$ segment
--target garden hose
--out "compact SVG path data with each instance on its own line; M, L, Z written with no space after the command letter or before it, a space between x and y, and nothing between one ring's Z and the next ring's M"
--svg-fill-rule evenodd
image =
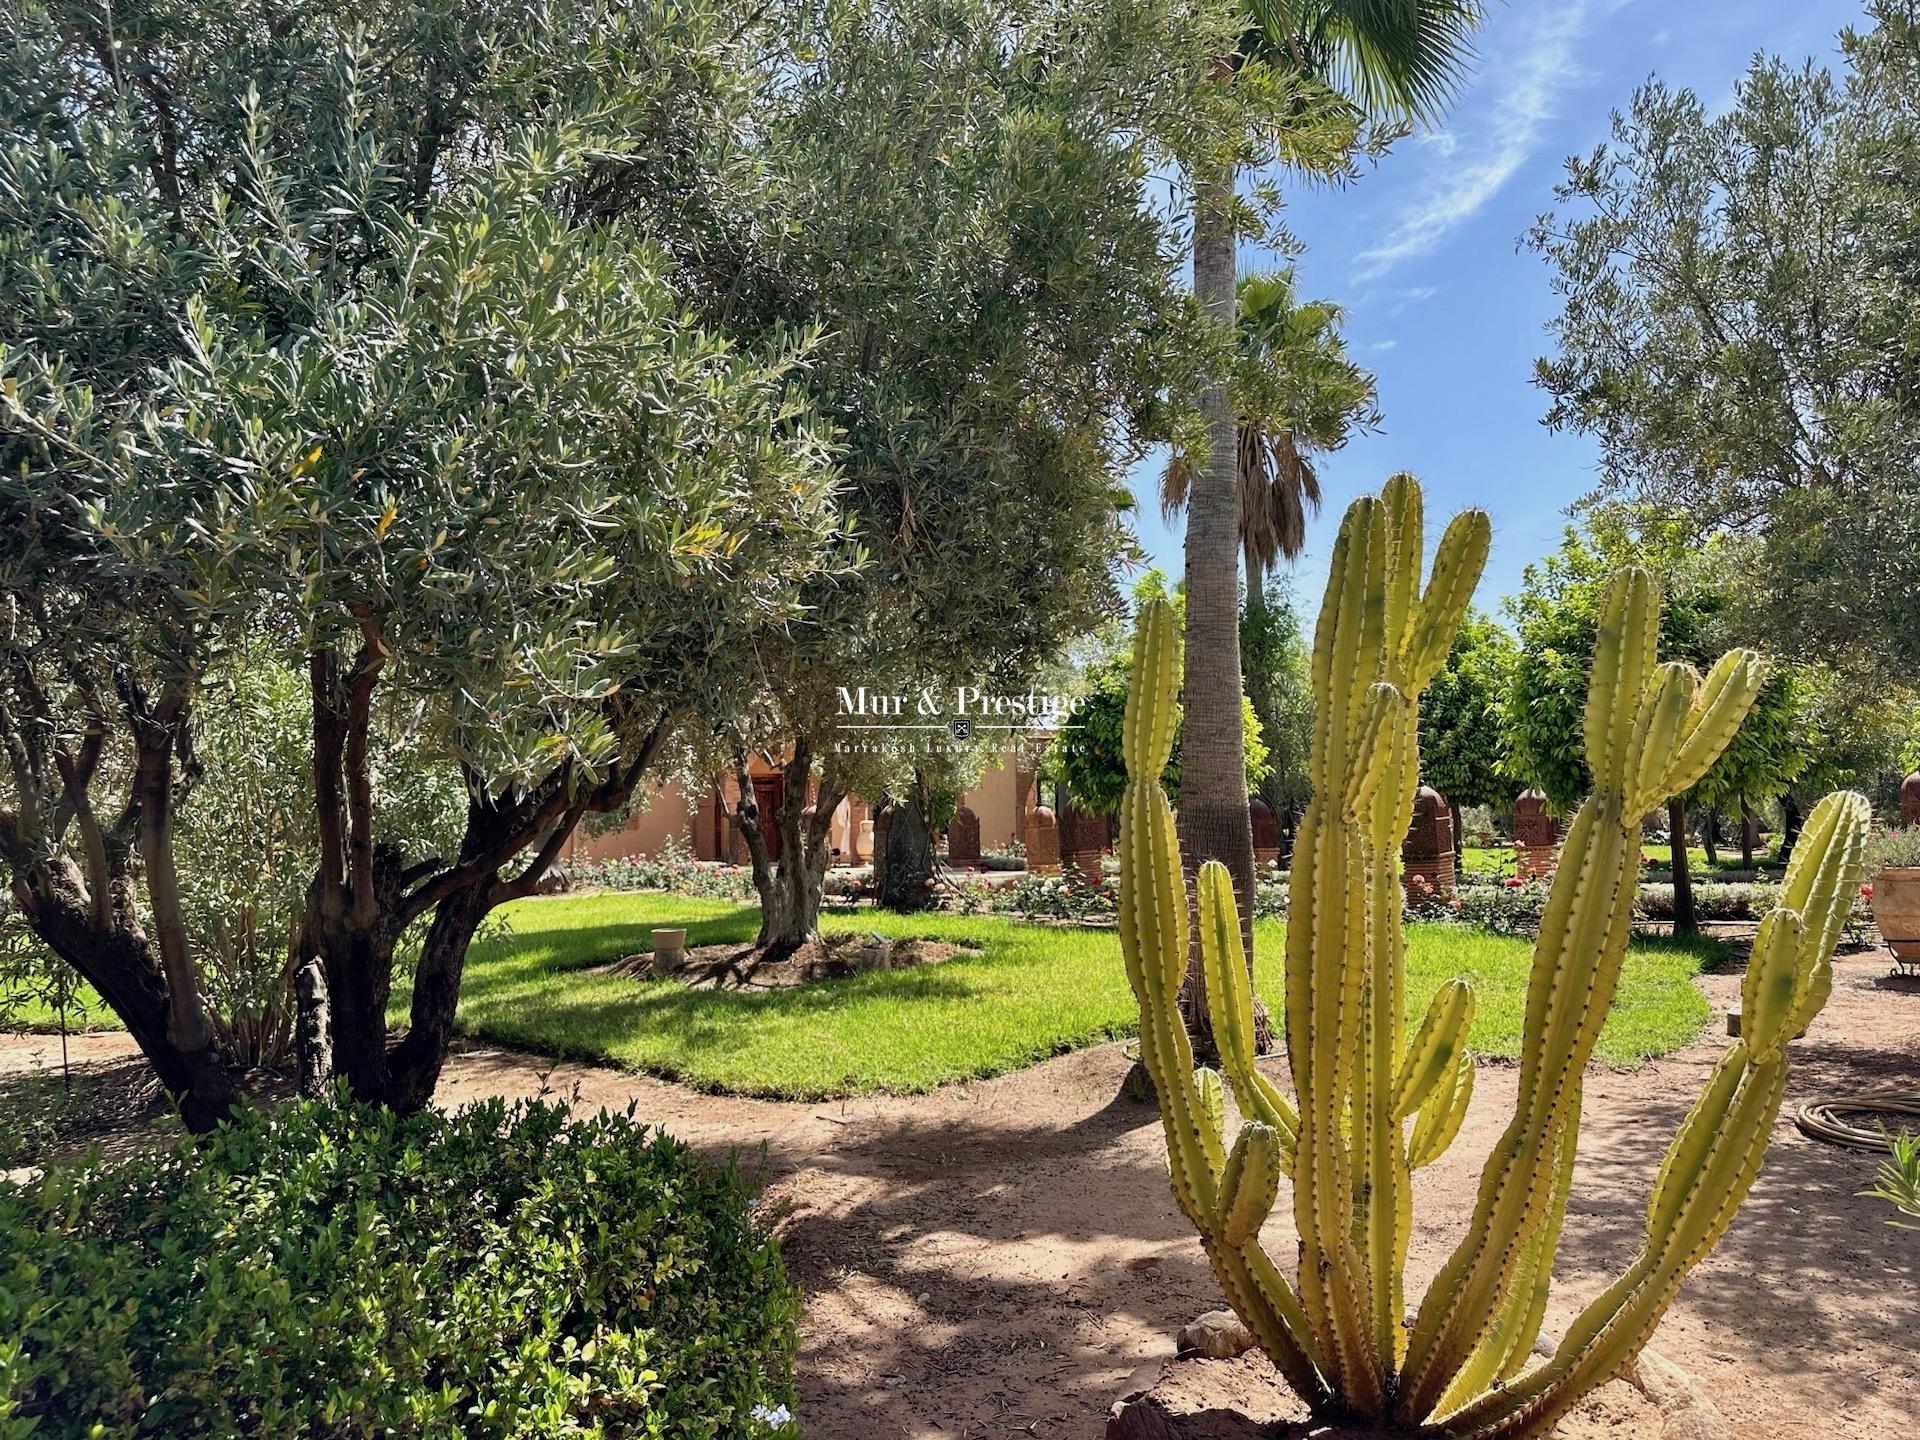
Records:
M1920 1130L1920 1092L1897 1092L1883 1095L1859 1094L1814 1101L1800 1107L1796 1119L1801 1131L1813 1138L1856 1150L1888 1152L1891 1129L1885 1122L1885 1116L1903 1117L1899 1127ZM1882 1117L1876 1124L1853 1123L1842 1116Z

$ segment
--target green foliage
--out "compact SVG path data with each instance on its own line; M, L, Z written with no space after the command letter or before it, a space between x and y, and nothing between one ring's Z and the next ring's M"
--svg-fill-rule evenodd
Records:
M1911 478L1920 464L1920 409L1905 378L1916 355L1911 318L1920 301L1915 215L1920 214L1920 12L1907 0L1871 0L1868 29L1840 34L1841 69L1759 55L1725 104L1651 80L1614 119L1610 141L1568 161L1560 211L1542 219L1531 240L1552 266L1563 308L1553 327L1557 353L1538 362L1538 380L1554 399L1548 423L1586 431L1600 442L1602 494L1640 499L1682 519L1694 536L1723 536L1729 550L1726 589L1745 633L1792 660L1830 662L1870 683L1909 683L1920 655L1920 502Z
M1064 728L1050 749L1050 769L1065 782L1074 801L1094 814L1110 814L1117 808L1126 783L1122 749L1122 729L1131 669L1130 659L1120 655L1097 663L1086 672L1084 702L1072 725ZM1268 748L1250 698L1242 696L1242 723L1247 787L1250 794L1256 792L1269 771ZM1179 730L1161 779L1177 800L1180 779Z
M1698 568L1689 566L1683 536L1635 512L1600 511L1586 534L1569 526L1560 551L1525 569L1520 592L1506 601L1520 644L1499 713L1501 764L1514 780L1540 789L1557 810L1571 810L1592 785L1583 746L1583 711L1600 601L1615 566L1645 562L1669 577L1668 599L1659 619L1659 654L1701 667L1711 658L1712 637L1720 623L1721 599ZM1686 799L1713 808L1736 808L1742 799L1755 803L1779 795L1793 783L1808 758L1803 712L1809 690L1791 666L1772 665L1755 705L1721 756Z
M800 390L817 333L806 317L744 337L695 312L702 276L674 250L686 212L730 217L760 177L737 143L768 96L758 68L777 25L722 1L605 7L594 0L357 8L263 3L99 7L54 0L19 8L0 114L0 569L14 664L0 680L0 729L36 742L8 748L0 851L36 932L114 996L171 1090L196 1089L194 1124L224 1109L224 1058L208 1038L169 873L169 818L155 802L192 776L192 708L224 648L255 640L311 685L307 730L319 733L311 829L320 841L303 944L329 971L337 1057L362 1095L425 1104L473 924L545 867L538 846L630 794L671 717L727 678L741 636L804 613L803 581L846 570L831 429ZM423 856L403 804L378 793L373 752L382 710L458 783L468 821L459 847ZM430 1002L391 1061L384 1053L384 1001L401 935L429 915ZM125 793L139 742L151 782L143 797Z
M1867 862L1870 874L1888 868L1908 868L1920 866L1920 826L1878 829L1869 835L1867 846Z
M1256 590L1249 588L1242 614L1240 635L1242 666L1247 696L1252 703L1268 758L1268 772L1257 790L1284 826L1291 828L1310 796L1307 767L1312 718L1308 665L1309 652L1288 581L1281 576L1268 576Z
M289 1058L293 1015L292 956L319 850L314 823L310 698L305 677L294 674L255 641L232 652L206 682L194 735L195 760L214 778L193 788L178 813L174 845L181 869L183 913L211 1019L229 1056L244 1066L275 1065ZM389 841L418 856L458 854L466 801L456 770L424 760L418 740L391 709L379 717L370 775Z
M680 837L671 835L654 855L571 862L567 871L575 889L641 890L658 891L689 897L742 901L752 899L754 892L750 875L739 866L698 860Z
M1889 1218L1888 1223L1903 1229L1920 1230L1920 1133L1902 1133L1888 1136L1888 1157L1882 1161L1873 1186L1863 1193L1885 1201L1893 1207L1901 1218Z
M1501 745L1500 720L1518 650L1506 629L1483 614L1469 613L1445 661L1420 700L1421 765L1422 781L1437 790L1453 807L1486 806L1504 811L1514 798L1512 781L1500 764Z
M361 1435L754 1437L776 1433L754 1410L790 1403L798 1300L739 1174L701 1163L686 1146L615 1114L572 1120L563 1105L491 1102L402 1120L366 1106L307 1102L250 1114L199 1144L183 1141L164 1153L51 1168L26 1186L0 1183L0 1434L11 1437Z

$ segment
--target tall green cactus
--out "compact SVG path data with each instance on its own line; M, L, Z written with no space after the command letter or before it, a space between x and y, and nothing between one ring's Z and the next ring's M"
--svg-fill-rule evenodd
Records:
M1212 862L1199 869L1194 900L1220 1072L1196 1069L1177 1003L1190 941L1188 900L1171 811L1159 784L1175 728L1179 660L1170 609L1156 600L1140 616L1123 741L1129 780L1122 804L1120 932L1128 974L1141 1008L1141 1056L1160 1098L1172 1187L1229 1301L1291 1384L1318 1412L1386 1422L1402 1433L1462 1440L1512 1440L1545 1433L1581 1397L1624 1367L1644 1344L1683 1276L1717 1241L1757 1173L1784 1091L1787 1041L1816 1015L1831 987L1830 955L1859 877L1867 808L1856 794L1829 795L1807 823L1776 908L1763 922L1745 983L1746 1036L1730 1048L1672 1145L1653 1188L1643 1252L1620 1281L1582 1312L1551 1359L1532 1364L1573 1173L1585 1067L1615 992L1630 932L1644 815L1699 779L1738 728L1763 678L1751 651L1726 655L1703 681L1686 665L1655 663L1659 589L1641 569L1617 574L1603 604L1584 727L1594 789L1571 824L1535 946L1514 1115L1486 1163L1470 1229L1411 1318L1403 1294L1412 1171L1439 1158L1461 1127L1471 1095L1473 990L1465 979L1442 986L1410 1039L1403 1031L1404 953L1398 855L1418 781L1417 698L1442 663L1484 566L1490 526L1480 511L1457 516L1441 539L1424 592L1422 494L1409 476L1350 507L1337 538L1313 653L1312 797L1296 836L1286 954L1284 1028L1295 1104L1254 1062L1253 1001L1227 871ZM1300 1262L1291 1281L1259 1245L1283 1176L1290 1176ZM1229 1091L1244 1122L1229 1146L1224 1101Z

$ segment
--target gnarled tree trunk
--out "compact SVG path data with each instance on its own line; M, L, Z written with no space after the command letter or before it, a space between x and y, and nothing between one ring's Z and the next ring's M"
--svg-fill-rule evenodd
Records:
M192 1131L204 1134L226 1117L239 1094L232 1067L210 1035L204 1045L185 1047L176 1042L169 1025L174 1008L159 951L141 921L132 876L122 867L110 878L105 906L98 906L79 867L62 855L15 872L13 896L36 937L87 981L128 1031Z
M778 854L769 842L745 754L735 757L735 779L740 798L729 810L730 819L746 847L762 916L756 944L779 955L789 954L816 938L830 851L828 840L833 814L845 796L830 764L824 771L813 797L812 746L804 736L796 740L781 773L781 800L771 820L778 840Z
M1674 936L1698 934L1699 924L1691 881L1685 806L1682 799L1675 797L1668 802L1671 865L1673 877L1673 913L1672 928Z

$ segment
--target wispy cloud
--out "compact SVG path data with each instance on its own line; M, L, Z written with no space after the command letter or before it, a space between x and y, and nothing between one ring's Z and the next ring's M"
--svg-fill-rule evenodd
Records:
M1396 317L1405 313L1410 308L1436 296L1441 291L1438 285L1420 285L1406 288L1398 292L1398 296L1388 312L1390 317Z
M1397 348L1400 343L1398 339L1387 339L1372 343L1365 348L1369 353L1384 353Z
M1621 9L1621 0L1564 0L1557 5L1510 10L1516 24L1504 37L1494 36L1482 61L1480 73L1448 129L1428 143L1427 153L1441 161L1407 206L1391 220L1380 243L1358 254L1354 278L1361 282L1375 280L1403 262L1429 252L1485 206L1539 147L1562 92L1582 74L1576 55L1597 14Z

